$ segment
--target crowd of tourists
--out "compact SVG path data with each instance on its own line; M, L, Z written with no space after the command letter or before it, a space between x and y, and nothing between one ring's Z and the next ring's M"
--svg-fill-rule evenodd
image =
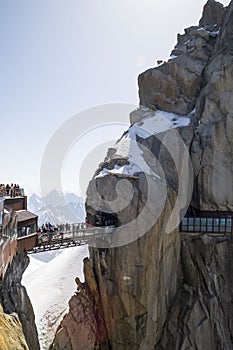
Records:
M50 222L46 222L46 223L40 226L38 230L38 233L49 233L47 232L53 233L51 232L56 232L58 231L58 227L54 225L53 226Z
M86 225L91 226L98 226L102 227L107 226L117 226L117 219L116 217L109 214L98 212L97 213L95 216L88 215L88 216L86 219Z
M0 192L6 196L10 196L12 198L22 196L24 196L24 189L22 188L17 184L16 184L10 183L12 184L0 184Z

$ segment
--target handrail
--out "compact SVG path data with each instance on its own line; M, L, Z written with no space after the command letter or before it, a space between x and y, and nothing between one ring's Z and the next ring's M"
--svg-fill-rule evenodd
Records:
M24 240L24 239L36 236L38 236L37 232L32 233L27 235L25 235L18 237L17 238L18 241Z

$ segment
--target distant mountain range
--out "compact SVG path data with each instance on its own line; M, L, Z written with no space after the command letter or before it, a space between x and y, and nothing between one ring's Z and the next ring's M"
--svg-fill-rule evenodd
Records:
M49 222L52 224L69 223L76 223L85 221L85 202L83 198L78 196L73 193L68 193L62 196L57 190L53 190L43 198L34 193L28 200L28 209L39 216L38 223L40 226L44 223Z

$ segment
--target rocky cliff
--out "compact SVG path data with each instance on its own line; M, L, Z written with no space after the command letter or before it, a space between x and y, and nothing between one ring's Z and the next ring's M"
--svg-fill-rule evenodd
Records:
M182 286L171 303L171 307L166 321L164 325L162 334L155 345L154 349L158 350L189 349L202 349L206 350L213 349L225 349L230 350L233 346L232 337L233 333L232 300L233 299L232 290L233 285L231 261L231 255L233 247L233 242L231 237L216 237L211 236L191 237L188 235L182 237L181 264L182 264L183 280Z
M29 263L29 259L25 252L25 254L19 254L14 257L12 263L8 269L0 286L0 350L19 350L24 349L35 350L39 350L38 336L35 324L35 319L33 309L25 288L21 283L22 275Z
M168 61L141 74L139 80L140 108L130 114L131 126L114 147L96 172L88 188L86 206L89 221L100 220L118 224L109 241L95 241L90 248L90 259L85 261L85 284L78 283L77 294L70 300L70 310L57 331L52 349L106 349L179 350L190 349L207 350L232 349L233 329L232 304L233 299L231 258L232 236L179 234L179 217L186 212L189 204L199 210L232 211L233 203L233 134L233 89L233 53L232 49L233 23L233 1L227 9L213 0L208 0L198 26L188 27L183 35L178 35L178 42Z

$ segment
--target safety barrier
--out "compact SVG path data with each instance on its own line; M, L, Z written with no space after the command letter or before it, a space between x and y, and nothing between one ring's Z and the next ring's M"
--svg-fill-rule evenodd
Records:
M224 216L221 216L217 217L215 212L215 216L211 217L184 217L181 222L180 227L180 231L182 232L199 233L220 234L233 234L233 217L228 215ZM219 214L223 215L222 213Z

